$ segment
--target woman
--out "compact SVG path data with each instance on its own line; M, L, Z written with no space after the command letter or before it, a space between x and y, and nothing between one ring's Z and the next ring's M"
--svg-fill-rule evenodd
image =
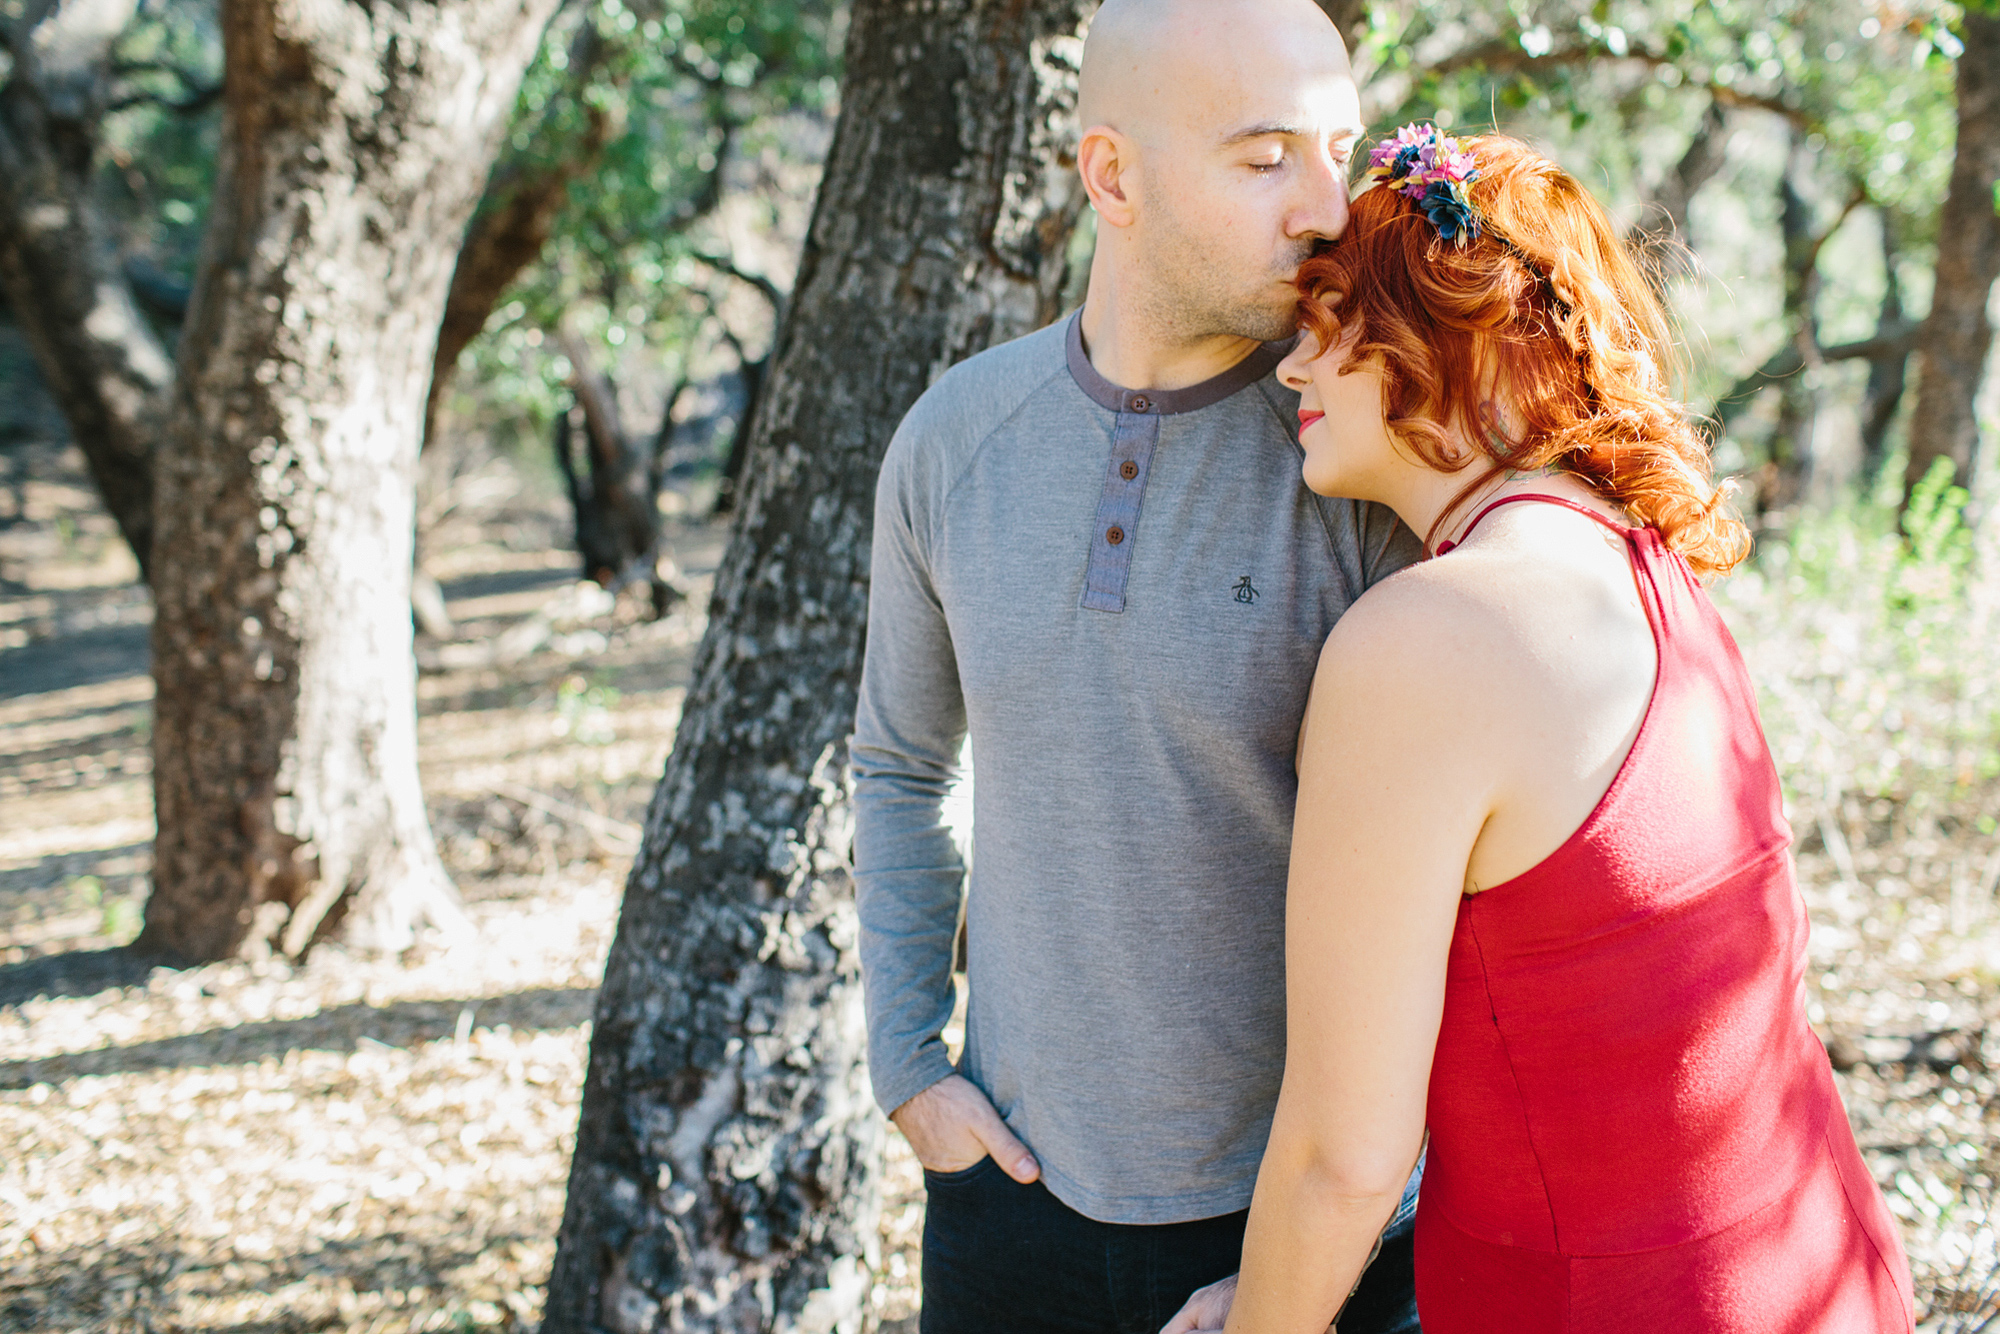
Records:
M1441 556L1381 584L1347 614L1325 646L1304 728L1288 910L1289 1061L1236 1279L1202 1290L1167 1329L1320 1334L1343 1302L1429 1133L1416 1240L1418 1306L1427 1334L1910 1330L1910 1279L1894 1225L1862 1162L1802 1001L1806 915L1792 878L1779 787L1738 651L1695 578L1727 572L1749 544L1710 480L1705 450L1666 393L1667 332L1661 309L1600 208L1572 178L1516 140L1407 127L1371 156L1380 186L1357 197L1346 237L1301 271L1303 337L1279 374L1300 392L1304 481L1317 492L1386 502Z

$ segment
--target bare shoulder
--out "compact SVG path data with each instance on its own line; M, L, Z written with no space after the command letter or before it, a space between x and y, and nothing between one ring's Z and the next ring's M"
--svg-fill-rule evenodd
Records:
M1337 621L1322 650L1301 733L1301 764L1335 762L1350 768L1393 774L1422 785L1473 778L1483 768L1482 747L1489 747L1492 709L1491 678L1479 665L1520 655L1488 590L1451 561L1429 561L1402 570L1369 590Z
M1316 694L1337 693L1352 705L1335 705L1343 713L1365 708L1381 722L1466 730L1484 735L1510 720L1521 728L1592 729L1595 709L1621 716L1650 693L1653 662L1651 632L1622 553L1595 551L1578 543L1559 553L1518 545L1468 546L1397 573L1363 595L1336 624L1322 651Z
M1322 651L1321 672L1347 677L1426 684L1460 678L1468 663L1503 652L1519 630L1511 624L1507 597L1495 580L1505 572L1480 568L1488 563L1454 556L1451 560L1430 560L1408 567L1371 588L1336 624Z

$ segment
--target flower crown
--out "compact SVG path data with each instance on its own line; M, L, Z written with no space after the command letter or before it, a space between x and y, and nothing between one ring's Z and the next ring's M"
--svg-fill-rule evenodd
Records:
M1393 139L1384 141L1371 150L1368 179L1381 181L1417 204L1445 240L1462 246L1481 231L1481 217L1466 188L1480 176L1473 153L1460 151L1456 140L1441 133L1434 125L1407 124L1400 128Z

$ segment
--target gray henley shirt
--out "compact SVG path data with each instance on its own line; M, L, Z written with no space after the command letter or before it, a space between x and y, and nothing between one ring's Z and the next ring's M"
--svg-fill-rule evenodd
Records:
M1382 507L1316 497L1301 484L1295 397L1271 375L1285 348L1267 345L1209 383L1174 391L1123 391L1089 366L1075 317L956 365L910 409L887 451L877 492L867 648L852 754L856 801L855 867L873 1090L888 1111L954 1071L940 1034L953 1008L952 961L966 868L940 813L969 730L974 767L972 872L965 897L970 1011L962 1067L1040 1160L1046 1185L1070 1207L1101 1221L1153 1224L1215 1216L1247 1205L1279 1088L1284 1058L1283 909L1295 791L1295 741L1319 651L1334 622L1364 589L1420 557L1418 542Z

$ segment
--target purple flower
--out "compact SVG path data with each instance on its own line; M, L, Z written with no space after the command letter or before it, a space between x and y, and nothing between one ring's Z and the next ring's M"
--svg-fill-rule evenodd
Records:
M1480 232L1479 218L1466 187L1479 177L1475 155L1460 150L1456 140L1442 134L1435 126L1411 124L1400 127L1393 139L1383 141L1371 150L1369 176L1417 203L1445 240L1462 243Z

